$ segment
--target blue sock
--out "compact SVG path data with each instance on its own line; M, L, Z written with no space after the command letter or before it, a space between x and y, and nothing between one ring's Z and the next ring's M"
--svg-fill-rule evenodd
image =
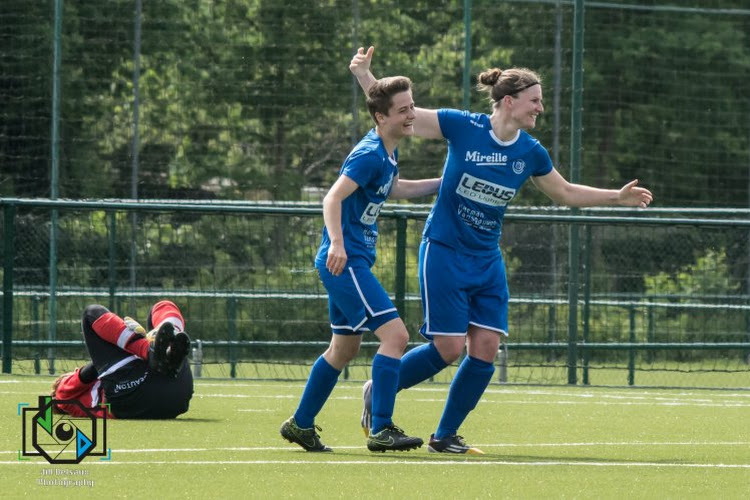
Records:
M377 354L373 357L372 368L372 426L371 433L376 434L387 426L392 424L392 418L398 386L399 374L399 368L402 360L393 358L381 354Z
M457 371L451 384L447 401L434 438L440 439L457 434L458 429L468 415L476 406L490 382L495 369L493 363L486 362L470 356L466 356Z
M304 429L310 428L313 426L315 418L320 411L330 395L336 384L339 376L341 372L332 367L322 355L316 361L313 366L304 390L298 407L294 415L294 418L298 426Z
M421 345L408 351L402 358L399 376L399 390L408 388L432 377L449 365L443 360L434 344L430 342Z

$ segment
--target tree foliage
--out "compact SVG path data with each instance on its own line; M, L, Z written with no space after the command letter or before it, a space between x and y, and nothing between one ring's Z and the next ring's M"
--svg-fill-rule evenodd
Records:
M300 199L302 186L328 187L349 147L372 125L346 66L356 45L376 45L376 75L406 74L414 80L416 104L427 107L463 107L465 3L455 0L425 1L295 0L169 0L143 3L138 76L134 74L135 0L65 2L62 23L60 194L67 197L130 197L133 172L137 167L138 197ZM610 187L637 176L655 190L659 204L689 206L747 206L750 113L747 80L750 75L749 18L741 0L726 0L709 15L686 5L684 11L652 9L652 5L629 9L599 5L585 9L585 76L583 181ZM6 1L0 21L4 40L0 65L0 107L3 116L0 137L0 192L6 195L44 196L49 194L53 20L53 2ZM479 72L489 67L529 66L544 77L547 110L534 133L549 148L559 139L560 171L568 172L568 155L572 7L565 2L475 2L471 12L471 85ZM432 176L440 171L446 147L442 142L413 139L401 145L404 177ZM484 95L472 90L470 106L475 111L490 111ZM548 203L537 191L528 188L516 203ZM558 21L561 25L559 67L554 65ZM138 125L135 129L135 84L138 88ZM560 128L552 129L554 111L560 115ZM560 95L559 109L551 108L554 95Z

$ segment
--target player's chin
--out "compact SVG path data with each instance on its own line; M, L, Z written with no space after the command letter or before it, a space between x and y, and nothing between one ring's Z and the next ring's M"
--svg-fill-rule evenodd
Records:
M413 124L409 124L411 125L404 125L402 128L402 134L405 136L410 136L414 135L414 128Z

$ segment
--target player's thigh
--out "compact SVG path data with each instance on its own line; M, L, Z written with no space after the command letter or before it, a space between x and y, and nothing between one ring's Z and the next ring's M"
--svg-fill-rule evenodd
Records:
M501 339L504 335L494 330L485 329L471 324L467 337L467 352L469 356L488 362L494 362L501 342Z
M462 336L466 334L469 321L469 303L463 284L465 280L465 272L462 268L459 255L451 248L434 242L422 242L420 249L420 260L419 273L424 321L421 332L428 340L433 335Z
M329 314L333 331L340 334L355 333L361 330L368 331L373 331L385 323L398 316L397 311L385 290L369 268L363 267L347 267L341 275L337 276L332 275L326 268L322 266L317 269L329 296Z
M480 279L470 290L470 315L469 322L471 326L492 331L504 336L508 334L508 315L509 293L504 264L501 257L488 257L486 258L478 258L476 265L482 270Z

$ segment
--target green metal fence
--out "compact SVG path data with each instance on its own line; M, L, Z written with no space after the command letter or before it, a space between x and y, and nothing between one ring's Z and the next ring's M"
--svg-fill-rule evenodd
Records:
M312 265L322 226L320 205L292 203L32 200L1 198L3 247L2 372L56 373L85 358L79 324L81 311L89 303L98 302L121 314L144 319L151 304L162 297L174 300L183 308L191 337L202 344L203 373L211 376L304 379L307 367L330 339L325 294ZM525 383L688 386L747 386L750 345L750 298L742 292L748 279L750 221L746 210L585 210L576 215L565 209L524 208L508 210L502 242L511 287L510 338L498 356L499 374L503 382ZM429 207L416 205L387 205L380 215L379 259L374 269L400 310L415 343L421 319L416 263L422 226ZM368 341L353 366L366 370L376 343ZM58 213L57 254L49 260L52 214ZM571 246L570 227L581 230L578 246ZM49 275L58 276L53 287Z

